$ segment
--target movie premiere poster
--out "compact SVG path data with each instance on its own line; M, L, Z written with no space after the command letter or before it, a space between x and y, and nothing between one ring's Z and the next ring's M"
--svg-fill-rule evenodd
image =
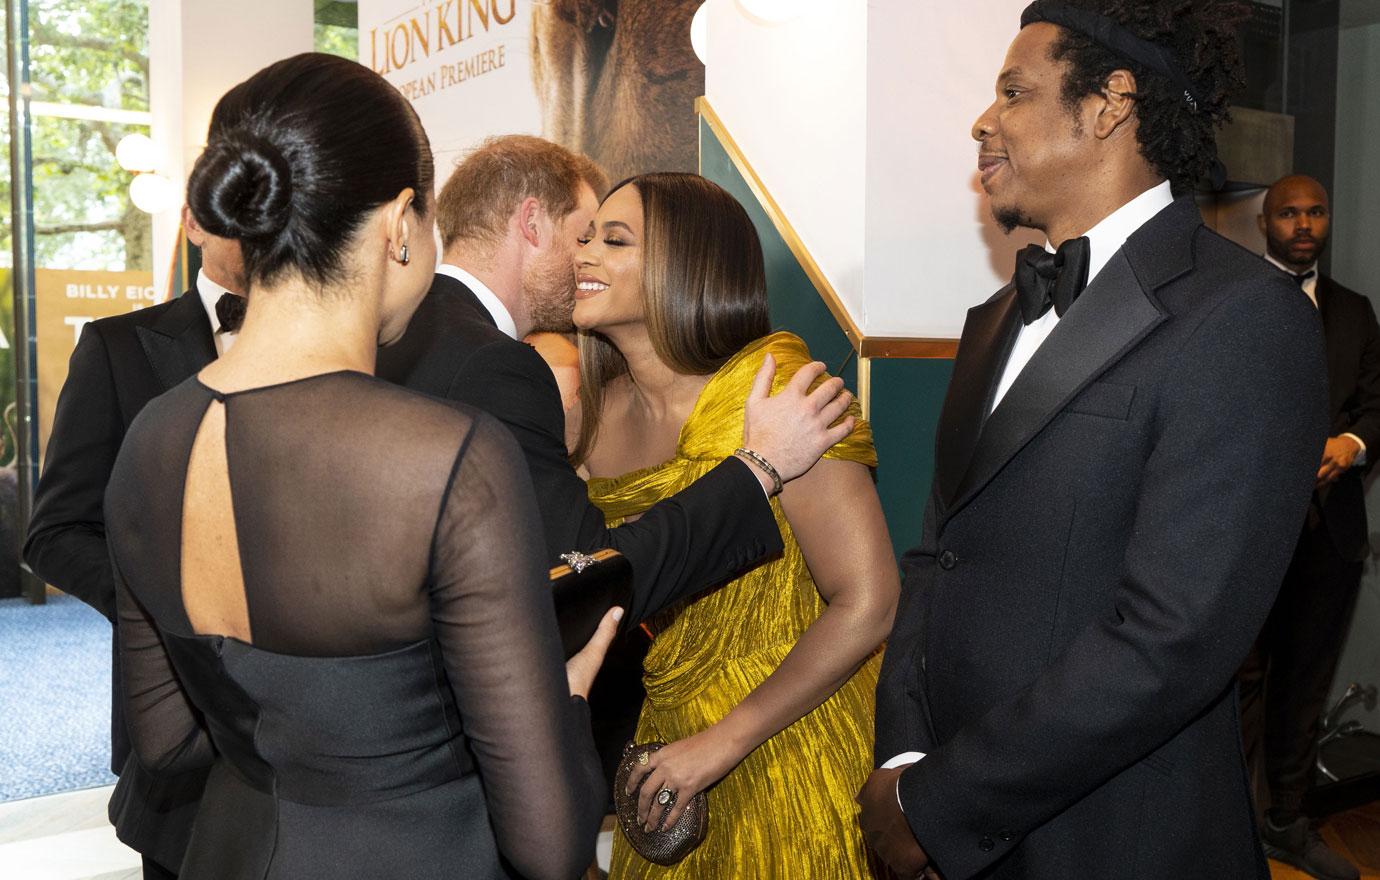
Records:
M693 101L704 91L704 68L690 48L690 21L702 0L359 0L360 60L392 82L415 106L436 152L438 187L465 152L487 136L512 133L538 134L591 157L616 181L634 174L658 170L697 171L697 124Z
M125 313L156 304L151 272L36 269L35 274L35 315L37 359L39 446L41 456L46 450L59 394L66 380L70 357L85 325L93 320Z

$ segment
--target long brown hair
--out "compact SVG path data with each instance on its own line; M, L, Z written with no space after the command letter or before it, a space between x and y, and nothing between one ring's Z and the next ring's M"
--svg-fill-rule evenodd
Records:
M616 185L609 194L631 185L640 196L644 219L641 277L649 338L659 358L676 372L689 375L712 374L750 342L771 332L763 256L756 230L743 207L720 186L698 175L665 172L637 175ZM610 381L627 372L626 360L604 335L590 331L579 332L581 428L570 460L579 465L590 455L597 435L606 387Z

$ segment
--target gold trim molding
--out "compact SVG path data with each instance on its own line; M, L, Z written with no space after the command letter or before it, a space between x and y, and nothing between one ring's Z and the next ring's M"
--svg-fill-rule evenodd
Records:
M843 304L840 297L748 160L706 98L702 96L696 99L695 108L722 146L823 301L861 359L880 358L921 358L952 359L956 353L958 341L953 339L929 338L866 337ZM863 395L864 402L871 395Z

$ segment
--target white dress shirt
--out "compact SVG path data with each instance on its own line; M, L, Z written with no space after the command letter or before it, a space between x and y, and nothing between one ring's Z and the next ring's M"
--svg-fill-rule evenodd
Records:
M1170 183L1166 181L1135 197L1083 234L1089 239L1089 257L1088 278L1090 284L1130 236L1162 210L1173 203ZM1052 307L1037 320L1020 328L1017 339L1009 356L992 403L996 407L1035 353L1051 333L1060 319ZM882 767L890 769L924 759L924 753L906 752L889 759ZM1047 242L1046 249L1053 253L1054 248ZM900 804L898 778L897 799Z
M223 355L233 344L238 332L220 332L220 321L216 311L216 304L222 295L232 292L213 281L203 271L199 270L196 283L197 292L210 322L213 340L217 351L217 356Z
M1089 239L1088 284L1092 282L1129 237L1173 201L1170 183L1165 181L1141 194L1125 204L1083 234ZM998 405L1026 365L1053 330L1060 319L1052 307L1035 322L1021 327L1006 364L992 403L993 410ZM1046 241L1046 249L1054 253L1054 248Z
M514 319L503 303L491 289L468 271L452 264L443 263L436 269L436 274L447 276L463 283L472 291L491 316L498 328L510 338L517 339L517 331Z
M1315 262L1302 272L1298 272L1266 253L1264 259L1294 278L1312 271L1313 276L1305 280L1299 285L1315 307L1319 308L1317 298L1318 266ZM1365 442L1357 435L1349 432L1343 432L1340 436L1349 437L1359 446L1360 450L1354 462L1353 467L1364 466L1367 462L1367 450Z

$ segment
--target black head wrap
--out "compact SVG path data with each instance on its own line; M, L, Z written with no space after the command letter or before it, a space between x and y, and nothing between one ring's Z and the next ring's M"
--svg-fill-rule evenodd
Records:
M1167 77L1183 90L1184 99L1196 111L1198 107L1197 95L1201 92L1185 72L1168 47L1140 37L1110 18L1095 12L1048 0L1035 0L1021 14L1021 28L1037 22L1045 22L1063 27L1084 35L1107 48L1123 56Z

